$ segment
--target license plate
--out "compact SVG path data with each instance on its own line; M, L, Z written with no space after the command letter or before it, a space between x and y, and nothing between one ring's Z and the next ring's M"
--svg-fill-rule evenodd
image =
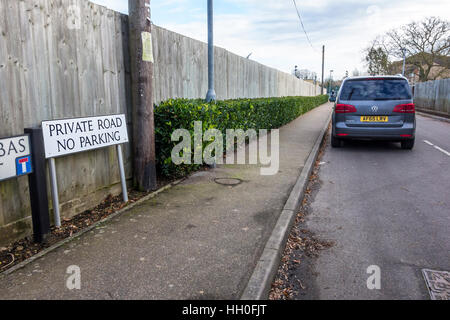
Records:
M388 122L388 116L361 116L361 122Z

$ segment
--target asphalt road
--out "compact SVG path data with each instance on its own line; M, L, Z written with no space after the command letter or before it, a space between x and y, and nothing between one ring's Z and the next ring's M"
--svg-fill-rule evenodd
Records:
M343 148L333 149L328 145L325 150L319 175L321 186L316 195L307 220L307 228L320 238L335 241L334 247L321 252L318 258L308 262L309 268L299 268L296 277L307 280L309 286L298 298L313 299L429 299L429 294L421 272L423 268L446 271L450 270L450 123L419 116L416 121L418 125L415 148L411 151L402 150L398 143L380 142L347 142ZM372 265L380 266L381 275L381 289L369 290L367 286L367 268Z

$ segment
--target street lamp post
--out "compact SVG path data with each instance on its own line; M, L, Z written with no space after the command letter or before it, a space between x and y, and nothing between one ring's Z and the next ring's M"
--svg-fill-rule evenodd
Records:
M299 79L300 79L298 68L298 67L296 64L294 71L294 76Z
M403 56L403 62L402 75L405 76L405 72L406 56L406 49L404 48L400 49L402 50Z
M330 70L329 86L329 88L328 94L330 94L331 90L331 86L332 74L334 71L335 70Z
M216 95L214 87L214 48L213 17L213 0L208 0L208 9L207 7L208 15L208 90L206 98L206 101L209 102L216 100Z

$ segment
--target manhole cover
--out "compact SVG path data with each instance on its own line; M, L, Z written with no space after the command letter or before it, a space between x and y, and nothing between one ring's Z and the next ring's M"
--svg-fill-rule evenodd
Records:
M242 181L241 179L233 178L217 178L214 180L217 184L229 186L234 186L238 185L242 183Z
M450 300L450 272L444 271L439 271L424 269L422 271L432 300Z

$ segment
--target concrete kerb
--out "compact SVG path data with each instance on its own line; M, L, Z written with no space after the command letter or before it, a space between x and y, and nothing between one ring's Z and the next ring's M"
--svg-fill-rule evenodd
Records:
M309 156L285 205L283 210L280 215L271 235L266 244L262 254L244 291L241 296L241 300L262 300L267 299L270 291L273 280L278 270L280 261L289 233L291 229L308 183L309 177L312 171L320 149L331 120L331 113L317 140Z
M49 253L66 244L78 238L84 234L109 221L138 205L154 197L160 193L169 189L174 186L178 184L188 178L184 178L173 182L145 196L137 201L128 205L120 210L112 214L104 219L97 222L86 228L74 235L59 242L48 248L43 250L37 254L25 260L11 268L0 273L0 279L24 267Z
M450 123L450 116L447 118L443 116L439 116L435 114L430 113L423 109L418 109L417 111L416 109L416 114L426 117L441 121L448 122Z

